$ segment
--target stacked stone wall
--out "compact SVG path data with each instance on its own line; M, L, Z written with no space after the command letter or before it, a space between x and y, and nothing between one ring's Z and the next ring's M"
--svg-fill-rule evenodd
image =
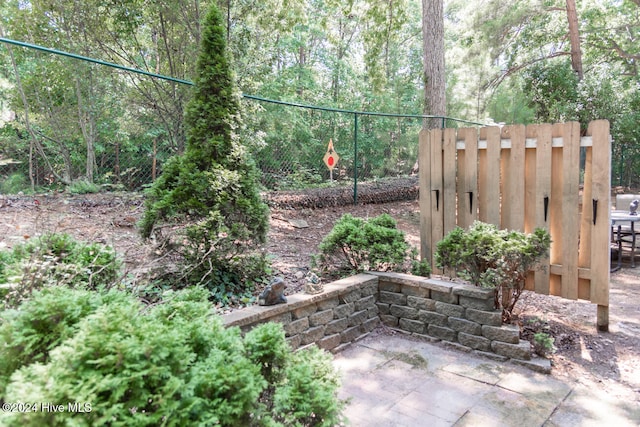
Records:
M295 349L314 344L329 351L336 351L366 335L381 323L414 335L453 343L462 349L518 360L530 360L530 343L519 339L519 330L517 326L503 325L500 311L494 309L495 290L484 289L457 282L419 277L394 273L361 274L327 284L320 295L289 295L287 303L273 306L255 306L233 312L223 317L226 326L237 326L246 331L258 324L273 321L282 323L289 343Z

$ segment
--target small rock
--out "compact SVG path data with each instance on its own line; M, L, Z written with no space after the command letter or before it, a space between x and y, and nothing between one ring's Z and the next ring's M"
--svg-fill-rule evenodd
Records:
M309 227L308 223L304 220L298 219L289 219L288 221L293 227L298 228L307 228Z
M297 271L294 275L296 279L300 280L301 279L305 277L305 274L301 271Z

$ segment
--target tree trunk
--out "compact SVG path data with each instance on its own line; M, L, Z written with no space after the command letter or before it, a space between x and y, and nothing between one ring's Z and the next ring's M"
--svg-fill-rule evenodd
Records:
M445 83L444 31L443 0L422 0L422 15L423 45L424 49L423 58L425 93L425 102L424 111L425 115L444 116L446 112ZM435 128L442 127L443 122L442 119L437 118L426 120L424 125L428 128Z
M566 0L567 16L569 27L569 33L571 49L571 55L572 69L578 76L579 80L583 79L582 55L581 50L579 28L575 0Z

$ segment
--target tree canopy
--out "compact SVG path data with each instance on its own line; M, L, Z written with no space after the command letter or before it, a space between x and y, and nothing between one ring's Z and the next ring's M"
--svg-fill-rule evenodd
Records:
M0 26L3 36L188 80L196 80L196 61L206 9L214 2L222 12L222 31L230 52L229 62L241 92L261 97L355 110L420 114L432 98L425 98L422 2L417 0L384 1L372 0L262 0L207 1L127 0L107 5L92 0L79 3L71 1L11 0L0 5ZM603 118L611 120L614 143L614 182L630 185L640 158L635 128L638 92L638 43L640 7L635 0L610 1L530 0L516 2L447 0L424 2L443 6L446 106L447 115L486 123L522 123ZM12 166L38 185L82 179L136 189L158 177L169 156L184 151L186 143L184 112L191 93L187 86L5 45L0 50L4 112L15 112L17 120L4 122L0 148L3 158L22 160L21 166ZM261 169L274 183L294 183L300 174L310 179L323 174L320 158L310 157L324 148L330 137L339 142L351 139L351 123L347 117L284 108L247 101L239 106L245 115L243 137ZM362 119L361 124L361 172L368 177L407 172L413 163L410 144L421 124L414 120ZM538 96L544 88L556 88L546 98ZM274 172L286 166L286 176ZM568 71L565 81L555 79Z

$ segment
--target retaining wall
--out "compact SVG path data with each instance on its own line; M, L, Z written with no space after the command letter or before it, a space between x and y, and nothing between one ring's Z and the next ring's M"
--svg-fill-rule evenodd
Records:
M227 326L237 326L246 331L258 324L271 321L283 323L288 343L295 349L313 344L330 351L337 351L367 334L382 322L389 327L399 329L411 334L452 343L464 350L484 353L491 356L526 361L531 358L529 341L520 341L518 326L502 324L500 311L494 309L494 290L480 288L460 283L394 273L371 273L358 275L326 284L323 293L315 295L304 294L288 296L288 303L271 306L254 306L225 315L223 319Z

